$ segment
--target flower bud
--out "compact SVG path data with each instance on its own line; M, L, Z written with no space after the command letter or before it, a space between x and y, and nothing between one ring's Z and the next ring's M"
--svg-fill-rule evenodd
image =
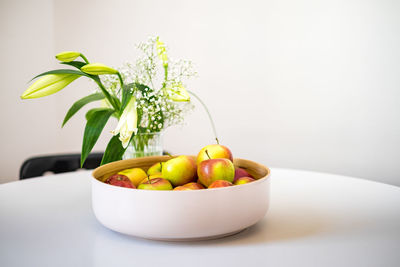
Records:
M167 66L168 64L168 58L166 50L166 48L163 42L159 41L159 38L157 38L156 43L156 48L158 56L162 62L164 66Z
M186 102L190 101L190 97L187 91L183 86L181 83L179 83L174 85L170 88L167 88L168 96L171 100L178 102Z
M63 62L70 62L74 60L81 55L81 53L73 51L65 51L56 55L56 59Z
M118 71L112 68L100 63L93 63L85 65L80 70L88 74L94 75L113 74L117 74L118 72Z
M42 77L36 81L22 94L21 99L29 99L42 97L50 95L55 93L59 91L65 87L80 76L75 74L49 74Z

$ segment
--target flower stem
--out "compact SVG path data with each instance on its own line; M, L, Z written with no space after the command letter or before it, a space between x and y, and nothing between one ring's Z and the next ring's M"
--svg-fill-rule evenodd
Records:
M80 56L88 65L89 63L89 62L85 56L81 53Z
M212 126L213 131L217 144L219 144L219 140L217 134L216 128L214 122L210 113L207 107L203 101L195 94L191 91L187 90L189 94L193 95L201 104L205 110L209 118L210 122Z
M120 108L118 103L116 103L115 99L111 96L104 86L99 80L95 80L96 84L97 83L101 90L104 95L116 111L118 112Z
M122 88L124 84L123 85L123 80L121 75L118 71L117 74L117 75L119 79L121 87Z

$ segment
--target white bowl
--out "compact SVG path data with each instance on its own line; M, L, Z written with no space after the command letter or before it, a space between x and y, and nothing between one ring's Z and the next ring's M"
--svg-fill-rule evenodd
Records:
M221 188L183 191L159 191L131 189L110 185L100 181L111 174L127 168L140 167L146 169L154 163L168 160L169 156L157 156L125 160L104 165L94 170L92 182L92 203L95 216L105 227L124 234L149 239L176 241L208 239L231 235L252 226L264 217L269 207L270 171L267 167L254 162L242 159L234 159L235 166L244 168L258 180L242 185Z

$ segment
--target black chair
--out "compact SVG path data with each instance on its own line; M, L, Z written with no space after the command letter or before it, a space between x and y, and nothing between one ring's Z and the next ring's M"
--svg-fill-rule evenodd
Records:
M65 154L44 156L34 157L25 160L20 169L20 179L25 179L34 177L41 176L47 172L57 173L70 172L75 171L79 169L94 169L100 166L101 160L103 156L103 153L91 153L87 158L82 168L80 166L80 160L81 154L77 153L78 154Z
M53 155L34 157L25 160L20 169L20 174L19 178L20 180L44 175L47 172L56 173L72 172L81 169L94 169L100 166L101 161L104 153L91 153L87 158L82 168L80 166L80 160L81 154L77 153L78 154L65 154ZM163 151L163 155L169 155L168 151Z

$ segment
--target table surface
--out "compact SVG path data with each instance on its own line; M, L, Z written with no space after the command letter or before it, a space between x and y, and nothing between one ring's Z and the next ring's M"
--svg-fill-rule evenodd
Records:
M91 192L90 172L84 171L36 178L0 185L0 266L157 266L161 264L168 266L307 266L400 266L400 187L343 176L303 171L273 168L271 180L271 208L262 221L240 233L232 236L215 240L192 242L164 242L139 239L114 232L102 226L96 219L91 209Z

